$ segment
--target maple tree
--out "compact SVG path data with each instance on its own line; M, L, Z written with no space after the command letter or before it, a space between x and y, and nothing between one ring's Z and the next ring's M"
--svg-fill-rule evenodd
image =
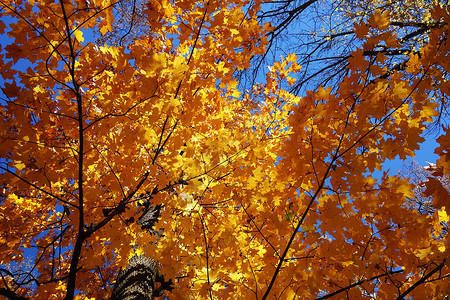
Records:
M378 179L371 174L387 159L411 157L424 139L420 136L438 114L449 92L448 34L450 17L447 5L425 2L416 34L400 28L416 28L397 6L376 2L352 2L350 32L355 42L345 60L345 67L333 86L321 86L300 96L293 89L302 68L299 57L291 52L271 64L265 77L247 90L240 89L236 74L252 67L252 58L265 55L276 27L259 18L263 1L134 1L116 2L108 0L41 1L1 0L0 33L14 40L0 50L2 84L0 148L1 193L0 222L0 294L11 299L104 299L112 296L118 274L138 257L150 257L164 277L158 284L174 283L164 291L167 298L317 299L336 298L441 298L449 292L448 234L441 234L449 221L447 213L450 197L440 181L429 177L424 194L433 197L433 211L426 215L404 204L413 196L413 187L406 179L386 173ZM449 128L439 140L437 167L443 175L449 173ZM144 31L133 29L134 15L128 16L130 2ZM113 20L130 24L129 30L118 31ZM93 43L85 37L98 31L101 43ZM30 268L19 267L30 256L33 260ZM371 6L364 15L356 8Z

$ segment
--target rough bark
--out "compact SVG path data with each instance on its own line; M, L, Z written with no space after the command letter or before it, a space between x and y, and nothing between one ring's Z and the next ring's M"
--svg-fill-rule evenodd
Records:
M143 256L139 256L135 255L130 259L129 264L125 269L120 271L115 285L110 300L141 300L152 299L163 295L164 290L173 290L171 279L168 282L164 281L164 276L159 274L157 263L153 259Z

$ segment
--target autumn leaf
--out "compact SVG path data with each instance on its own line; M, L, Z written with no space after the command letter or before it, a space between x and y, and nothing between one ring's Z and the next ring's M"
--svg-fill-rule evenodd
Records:
M381 10L377 9L372 17L369 22L369 26L373 28L377 28L381 30L382 30L386 29L390 22L390 14L388 10L387 10L382 13Z
M428 180L425 184L426 189L424 193L425 196L431 196L435 197L433 202L436 208L447 207L450 205L450 196L447 190L443 187L441 182L438 180L434 178L428 178Z

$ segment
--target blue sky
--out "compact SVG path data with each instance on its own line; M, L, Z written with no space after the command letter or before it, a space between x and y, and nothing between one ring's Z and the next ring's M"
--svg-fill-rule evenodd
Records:
M420 149L415 151L415 157L408 158L406 161L399 159L391 160L387 160L383 165L382 171L377 171L374 175L377 177L377 175L382 175L383 171L389 171L389 175L397 175L398 171L402 169L403 164L408 161L413 160L417 161L420 166L428 166L427 162L435 163L439 156L434 153L435 148L440 145L436 142L436 135L430 134L428 135L423 135L425 141L421 144Z

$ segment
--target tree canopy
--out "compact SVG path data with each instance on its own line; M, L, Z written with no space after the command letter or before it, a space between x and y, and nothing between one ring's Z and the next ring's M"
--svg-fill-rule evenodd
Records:
M428 179L418 183L428 200L426 213L410 203L416 189L406 178L385 173L375 176L387 159L412 157L422 141L424 131L444 116L450 90L449 29L450 14L446 2L410 0L400 2L363 0L336 2L323 1L119 0L0 0L0 34L6 38L0 49L1 118L0 137L0 296L13 299L106 299L124 292L113 285L134 266L147 262L159 271L149 274L151 289L171 299L407 299L444 298L449 292L449 253L447 227L450 196L442 180L450 171L450 128L444 126L435 151L440 157ZM309 10L317 13L311 19L301 19Z

